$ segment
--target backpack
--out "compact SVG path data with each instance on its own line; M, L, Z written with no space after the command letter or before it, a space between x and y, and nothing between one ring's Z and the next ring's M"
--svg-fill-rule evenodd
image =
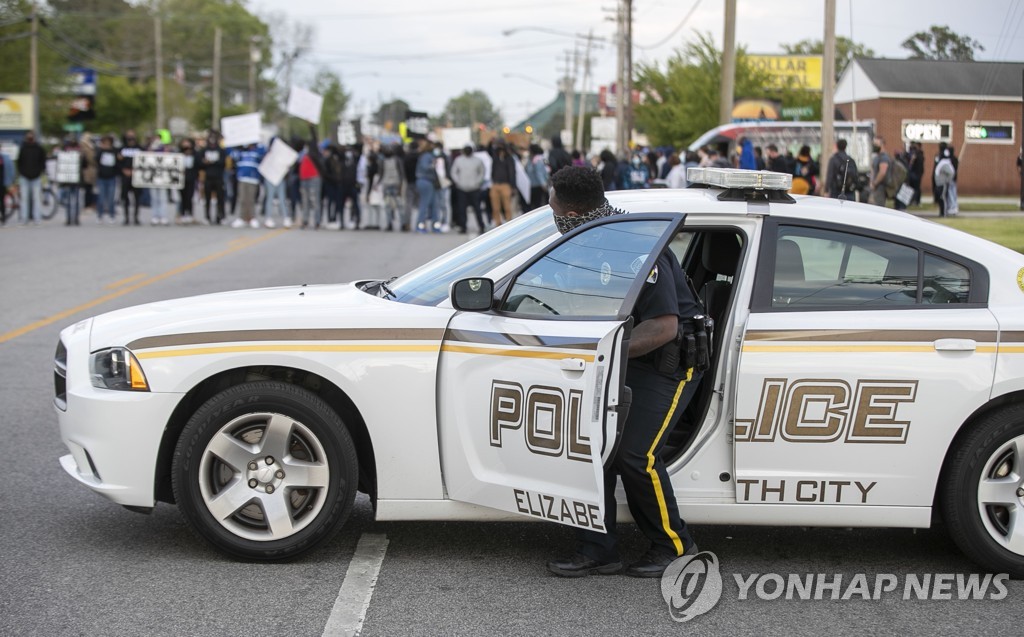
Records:
M841 164L837 166L838 170L832 176L835 191L841 194L855 193L857 189L858 171L855 161L847 155L845 159Z
M906 163L901 159L896 157L892 157L890 163L885 189L887 197L895 197L901 186L905 183L909 172Z

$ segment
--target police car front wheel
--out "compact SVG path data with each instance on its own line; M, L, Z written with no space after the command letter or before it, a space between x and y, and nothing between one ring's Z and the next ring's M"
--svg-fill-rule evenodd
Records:
M295 557L330 539L342 527L352 509L357 483L358 469L355 447L340 417L319 397L303 388L278 381L248 383L227 389L207 401L190 419L179 438L172 465L172 484L176 500L190 529L222 552L243 559L275 560Z
M944 517L954 540L966 554L980 564L996 572L1006 572L1019 579L1024 577L1024 405L1015 405L988 415L971 425L971 429L957 444L947 469L942 495Z

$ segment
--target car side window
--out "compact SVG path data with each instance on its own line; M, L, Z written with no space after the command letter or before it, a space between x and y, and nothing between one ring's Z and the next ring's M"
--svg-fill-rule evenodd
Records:
M935 255L925 253L924 261L922 303L927 304L956 304L969 302L970 290L970 271L964 266Z
M546 316L616 317L633 282L641 272L644 263L670 222L663 220L623 220L590 228L557 245L516 277L501 307L502 311L520 314Z
M918 304L918 250L904 245L855 234L823 229L782 226L778 233L772 300L772 307L848 307L903 306Z

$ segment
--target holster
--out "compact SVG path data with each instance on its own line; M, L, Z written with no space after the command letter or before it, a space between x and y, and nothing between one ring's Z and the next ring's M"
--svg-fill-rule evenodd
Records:
M703 372L709 368L713 354L713 320L705 315L698 315L688 319L680 320L678 330L674 340L664 345L654 352L654 365L658 372L668 375L673 375L681 368L685 370L692 368L694 373Z

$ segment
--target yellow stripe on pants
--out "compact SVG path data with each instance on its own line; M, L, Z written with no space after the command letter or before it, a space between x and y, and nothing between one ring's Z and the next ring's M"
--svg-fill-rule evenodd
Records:
M678 557L684 554L684 549L681 539L671 526L668 515L668 511L658 473L654 469L655 459L654 452L662 436L666 430L678 405L679 399L687 383L692 377L693 368L689 368L687 372L687 377L678 386L661 428L656 436L650 449L647 453L648 460L647 471L651 478L656 497L661 515L662 525L666 535L672 539Z

